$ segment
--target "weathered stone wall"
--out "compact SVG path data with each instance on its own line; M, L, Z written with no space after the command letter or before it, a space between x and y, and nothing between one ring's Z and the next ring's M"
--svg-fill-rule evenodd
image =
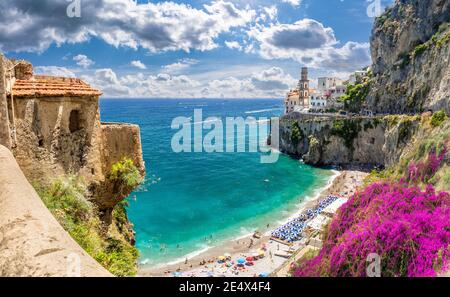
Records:
M134 161L134 162L143 175L145 171L145 169L142 152L140 129L138 125L125 124L121 123L101 123L102 133L103 159L102 163L105 170L109 170L114 163L126 157Z
M14 152L17 160L29 180L33 181L50 182L53 178L66 174L80 174L87 180L95 180L104 178L101 161L101 130L99 117L98 98L84 97L58 97L54 98L15 98L14 103L15 109L17 136L17 142ZM70 127L71 119L77 121Z
M283 117L280 121L280 151L292 155L302 158L308 164L321 166L326 165L372 165L390 166L399 160L405 147L420 123L420 117L397 116L399 117L360 118L325 118L307 119ZM293 137L293 130L295 126L301 132L298 141ZM337 123L343 124L341 129L336 128Z
M0 181L1 185L0 198L0 276L39 276L43 277L54 276L82 276L99 277L112 275L102 267L81 248L59 224L43 203L33 188L26 179L10 151L6 148L0 145Z
M6 62L0 53L0 145L5 146L10 149L12 144L11 141L11 133L9 124L8 109L6 93L6 85L5 76L6 68L5 66Z
M143 159L139 126L135 125L119 123L101 123L101 159L102 169L106 178L111 169L113 164L126 158L132 159L143 177L145 174L145 167ZM93 192L96 192L96 200L99 207L106 214L105 218L107 218L113 206L123 199L121 192L116 183L105 178L92 186Z

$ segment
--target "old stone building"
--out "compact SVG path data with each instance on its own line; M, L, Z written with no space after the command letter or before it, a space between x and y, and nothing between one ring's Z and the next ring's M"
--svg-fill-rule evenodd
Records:
M3 80L0 93L0 144L11 149L18 163L29 181L45 183L61 176L76 175L84 178L100 210L110 210L121 199L113 194L113 186L107 178L113 164L126 157L132 159L143 175L145 170L142 155L139 126L135 125L115 123L105 123L100 121L99 102L100 92L77 78L70 78L34 75L32 65L24 61L9 61L5 59L2 64Z

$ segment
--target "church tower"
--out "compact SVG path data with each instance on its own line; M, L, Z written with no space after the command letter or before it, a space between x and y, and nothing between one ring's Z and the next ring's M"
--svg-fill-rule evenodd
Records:
M308 68L306 67L302 67L301 74L301 78L298 84L297 88L299 92L299 103L304 107L309 107L309 87L308 72Z

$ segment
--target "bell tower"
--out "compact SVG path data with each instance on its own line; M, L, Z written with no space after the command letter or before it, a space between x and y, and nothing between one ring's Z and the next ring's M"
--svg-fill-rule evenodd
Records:
M297 88L299 92L299 103L304 107L308 107L309 105L309 87L308 72L308 68L306 67L302 67L301 72L301 78L298 84Z

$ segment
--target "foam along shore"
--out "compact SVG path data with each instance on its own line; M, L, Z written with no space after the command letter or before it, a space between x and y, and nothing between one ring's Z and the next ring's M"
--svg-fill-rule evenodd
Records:
M210 248L188 258L184 261L151 268L143 267L139 269L138 276L181 276L186 277L195 276L199 277L218 276L224 276L228 277L237 276L249 277L273 274L282 276L287 274L287 267L303 250L320 247L320 241L316 239L310 239L321 230L313 230L326 223L321 214L308 221L304 238L289 245L284 241L272 238L271 233L276 230L267 230L259 239L251 235L238 239L230 240L218 246ZM340 171L333 177L328 186L315 197L304 202L294 216L284 222L283 225L302 214L306 214L308 210L316 208L320 201L324 201L328 196L337 196L346 199L354 193L368 174L362 171L352 169ZM254 261L250 261L251 266L238 264L238 260L246 259L252 257ZM336 205L345 201L340 200L327 208L328 212L336 211ZM263 250L265 257L258 257ZM219 263L224 255L227 259ZM278 227L272 224L272 228Z

